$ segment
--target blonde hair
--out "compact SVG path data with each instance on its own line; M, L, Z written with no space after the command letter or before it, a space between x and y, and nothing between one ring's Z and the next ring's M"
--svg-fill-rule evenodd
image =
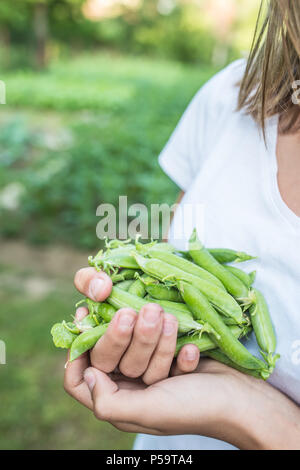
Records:
M300 107L292 101L292 96L295 91L293 87L294 82L300 78L300 5L298 0L267 0L262 0L254 38L244 77L240 85L238 108L240 110L244 109L247 113L251 114L265 132L266 119L279 113L280 119L280 132L284 133L297 132L300 128L299 116Z

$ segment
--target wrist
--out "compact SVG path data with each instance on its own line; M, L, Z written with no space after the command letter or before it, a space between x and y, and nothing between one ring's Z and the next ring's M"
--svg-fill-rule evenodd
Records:
M227 407L226 418L230 442L241 450L288 450L300 449L300 409L290 400L280 392L268 384L260 381L250 379L252 382L252 387L247 386L241 396L236 400L231 409Z

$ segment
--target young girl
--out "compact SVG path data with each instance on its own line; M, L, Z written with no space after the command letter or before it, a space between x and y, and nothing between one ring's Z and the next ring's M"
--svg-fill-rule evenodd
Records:
M68 365L65 378L65 388L71 395L93 411L100 420L108 421L123 431L147 433L137 438L136 449L300 449L300 249L300 109L297 103L297 81L300 77L300 3L281 0L270 0L267 15L257 34L247 65L243 60L233 63L204 86L191 103L160 157L162 168L185 192L181 203L205 204L205 245L232 247L259 255L259 260L251 261L253 269L258 268L257 286L266 294L278 338L278 347L281 357L268 383L246 376L219 363L205 359L200 360L197 348L189 344L182 349L175 366L171 367L176 341L177 321L154 304L144 307L138 315L132 309L122 309L116 314L106 334L91 352ZM109 295L112 283L106 274L87 268L76 273L75 284L79 291L95 300L102 301ZM255 354L259 354L252 339L246 345ZM86 309L77 310L77 317L86 316ZM109 375L117 367L123 376Z

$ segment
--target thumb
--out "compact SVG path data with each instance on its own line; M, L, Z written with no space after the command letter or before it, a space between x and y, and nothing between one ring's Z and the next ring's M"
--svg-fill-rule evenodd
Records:
M119 389L118 385L110 379L108 375L94 368L91 367L86 369L84 375L84 380L90 390L92 399L95 416L102 421L115 422L140 422L141 418L147 407L145 392L144 390Z
M123 402L119 403L118 396L118 391L119 389L116 383L112 381L108 375L94 368L90 367L84 372L84 380L90 390L93 406L94 415L100 420L113 423L120 414L120 408Z
M84 375L84 380L90 390L93 401L100 396L111 395L118 391L118 387L116 383L112 381L108 375L102 372L97 369L90 367L85 370Z

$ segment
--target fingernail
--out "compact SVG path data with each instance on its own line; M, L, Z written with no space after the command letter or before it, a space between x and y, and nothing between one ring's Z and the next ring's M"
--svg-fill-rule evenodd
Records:
M93 372L89 370L86 370L84 373L84 380L88 387L90 391L91 392L92 392L95 385L96 379L95 381L95 376Z
M101 294L104 282L103 280L99 278L96 278L92 280L89 285L89 296L92 300L97 301L99 297L100 293Z
M148 326L155 325L158 321L161 315L161 311L156 308L148 308L150 307L146 308L144 314L143 312L143 317L144 321Z
M123 329L127 329L132 328L132 327L134 323L135 318L131 315L125 314L121 315L120 314L119 322L119 326Z
M188 361L192 361L196 360L198 355L196 350L193 348L187 348L185 352L185 356Z
M171 336L175 331L176 327L176 323L173 321L164 321L163 328L163 334L166 336Z

